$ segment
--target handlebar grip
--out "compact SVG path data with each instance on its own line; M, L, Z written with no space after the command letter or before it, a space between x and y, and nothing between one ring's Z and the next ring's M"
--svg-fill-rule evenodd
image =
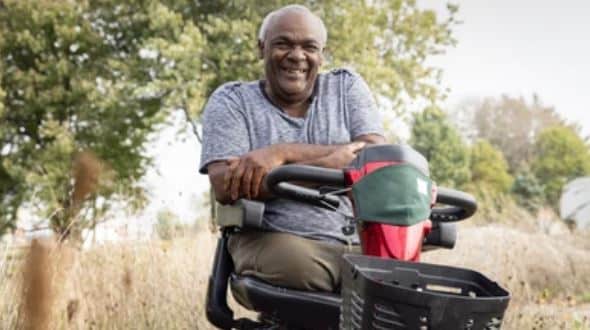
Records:
M447 207L436 207L432 209L430 218L432 221L443 222L450 222L462 220L470 217L477 211L477 203L474 197L467 193L449 188L439 187L437 189L438 192L436 202L441 204L452 205Z
M270 188L280 182L287 181L300 181L339 186L344 186L345 181L343 171L338 169L332 169L306 165L285 165L274 169L267 175L266 182L269 188Z
M325 207L324 202L336 208L338 208L340 204L340 200L337 196L329 195L325 195L321 194L318 190L308 188L285 182L282 182L274 186L272 193L278 196L286 197L295 200L318 206Z
M294 184L288 182L290 181L303 182L339 186L344 186L345 182L343 170L325 168L305 165L286 165L273 169L267 176L265 182L269 191L277 196L316 205L317 206L326 207L325 203L337 208L341 202L337 196L321 194L318 190L304 187Z

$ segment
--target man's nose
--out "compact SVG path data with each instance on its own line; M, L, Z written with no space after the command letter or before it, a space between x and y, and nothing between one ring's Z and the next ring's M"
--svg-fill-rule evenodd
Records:
M289 59L296 61L300 61L305 60L305 54L302 47L300 46L294 46L291 50L288 55Z

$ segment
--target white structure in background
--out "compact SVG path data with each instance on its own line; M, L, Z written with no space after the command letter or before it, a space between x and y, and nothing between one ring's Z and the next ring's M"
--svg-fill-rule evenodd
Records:
M590 228L590 177L584 177L573 180L564 187L560 201L560 218L567 220L574 221L578 228Z

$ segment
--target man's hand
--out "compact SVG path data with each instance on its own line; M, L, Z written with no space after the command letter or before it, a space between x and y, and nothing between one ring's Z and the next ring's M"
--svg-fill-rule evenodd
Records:
M340 146L334 151L328 155L319 159L316 163L318 166L341 169L347 166L356 158L357 154L360 150L366 146L366 142L358 141L354 142Z
M280 150L275 147L271 146L266 148L254 150L238 158L227 159L228 169L225 174L224 181L224 190L229 193L233 201L237 200L240 196L240 192L249 199L256 198L260 192L263 179L272 169L285 163L285 161Z

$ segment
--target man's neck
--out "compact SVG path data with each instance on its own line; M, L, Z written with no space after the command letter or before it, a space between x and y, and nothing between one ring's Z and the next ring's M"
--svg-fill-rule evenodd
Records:
M308 95L301 97L301 100L288 101L276 96L272 91L268 83L269 82L265 82L264 87L265 92L272 102L287 114L292 117L305 117L311 100L312 91L310 91Z

